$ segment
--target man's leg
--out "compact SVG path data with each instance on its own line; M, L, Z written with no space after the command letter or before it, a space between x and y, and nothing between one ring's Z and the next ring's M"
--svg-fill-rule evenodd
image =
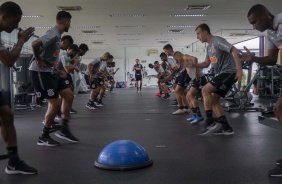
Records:
M8 164L5 170L6 174L36 174L37 170L34 168L29 166L22 161L20 159L18 155L17 139L16 132L14 124L14 118L13 114L11 110L8 105L2 105L4 106L0 106L0 119L1 135L5 144L8 154L9 159Z
M182 98L183 96L184 91L183 87L179 86L181 85L176 85L175 91L175 95L178 103L179 109L171 114L177 115L178 114L185 114L184 106Z
M70 109L71 109L74 97L74 96L70 88L66 88L57 92L59 93L59 94L62 98L62 120L63 126L61 131L59 132L61 133L56 132L55 135L60 138L67 140L71 142L79 142L79 140L75 137L72 134L69 129L69 125Z
M274 113L280 124L282 127L282 97L280 97L277 101L275 105L273 111L274 109Z

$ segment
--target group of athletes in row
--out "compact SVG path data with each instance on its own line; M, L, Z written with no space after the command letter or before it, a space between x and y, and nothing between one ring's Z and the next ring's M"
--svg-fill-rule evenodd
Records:
M190 81L195 81L194 86L188 92L191 96L195 96L192 89L197 90L201 73L197 68L206 68L211 64L215 72L215 76L202 88L202 93L206 119L202 131L198 134L203 135L210 133L215 133L229 135L234 133L225 116L219 101L237 80L241 80L242 74L241 61L249 61L256 62L262 65L271 65L276 64L279 50L282 46L282 13L274 16L262 5L255 5L249 11L247 16L250 24L257 30L262 32L267 30L268 46L268 56L262 57L253 56L251 52L246 48L246 52L242 53L224 39L216 36L212 36L209 27L205 24L199 25L196 29L197 38L202 42L208 43L207 50L207 55L204 62L198 63L196 58L192 56L184 55L178 52L174 53L171 46L164 47L164 51L167 56L167 65L164 67L172 72L165 79L169 80L176 75L175 90L176 97L180 108L178 112L183 113L189 105L195 112L199 112L197 103L188 95L188 100L186 100L184 93L185 88ZM70 118L70 113L74 97L71 86L66 84L70 79L68 70L72 70L80 61L80 57L89 49L84 49L72 44L70 40L61 38L61 35L69 30L72 16L69 12L61 11L57 13L55 26L46 32L46 34L32 42L32 48L34 57L29 68L30 70L33 83L38 95L48 100L48 107L44 119L44 126L37 142L41 146L58 146L61 144L50 137L52 126L56 126L54 123L54 119L59 110L61 110L61 120L60 131L56 131L56 136L74 142L80 142L71 132L69 128ZM4 96L0 92L0 116L1 134L7 149L9 161L5 170L7 174L36 174L37 170L23 162L18 155L18 151L16 135L13 119L13 113L5 101ZM23 14L21 9L15 2L6 2L1 4L0 9L0 31L5 31L10 33L17 28ZM14 48L10 52L0 41L0 59L3 64L7 66L12 67L17 60L21 52L23 45L34 33L34 28L30 27L25 30L19 29L18 36L18 40ZM89 103L86 105L92 107L98 92L103 96L96 86L103 83L98 76L104 74L93 67L96 63L100 63L99 70L102 64L101 62L111 63L112 56L107 52L103 57L93 61L88 70L92 87ZM282 124L282 98L280 97L275 106L274 111L280 123ZM269 172L269 176L282 176L282 160L277 160L277 167ZM63 66L63 71L58 64L58 58L60 58ZM66 60L73 60L72 64L66 65ZM168 96L165 86L161 85L165 94ZM213 113L218 117L213 119ZM171 62L173 56L175 63ZM198 113L194 115L200 117ZM159 82L162 84L166 82Z

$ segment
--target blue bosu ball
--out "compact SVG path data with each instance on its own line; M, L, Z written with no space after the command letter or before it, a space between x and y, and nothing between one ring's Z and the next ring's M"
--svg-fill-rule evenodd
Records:
M109 170L119 170L123 171L128 170L139 169L147 167L152 165L154 163L153 162L149 157L144 148L135 142L134 141L126 140L121 140L110 143L106 146L101 152L98 157L98 158L94 163L95 167L102 169Z

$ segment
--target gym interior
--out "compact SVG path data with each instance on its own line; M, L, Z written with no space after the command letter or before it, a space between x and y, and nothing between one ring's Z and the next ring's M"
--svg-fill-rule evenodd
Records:
M0 183L32 184L83 183L112 184L117 183L190 184L252 184L281 184L282 178L268 177L268 171L275 167L275 161L282 157L282 147L280 141L282 134L280 124L273 112L273 108L282 92L282 58L280 52L276 65L268 66L245 62L241 62L244 75L242 81L236 83L225 99L221 99L221 103L225 110L225 114L235 133L230 136L198 136L199 124L191 125L186 119L192 114L178 115L171 115L179 107L171 106L174 96L173 89L170 94L172 98L165 101L154 95L158 92L156 72L147 66L159 60L165 44L171 44L174 50L197 57L199 62L205 61L207 44L199 42L195 33L195 28L198 24L205 23L209 25L213 35L222 37L241 51L246 47L257 56L266 56L268 41L265 33L257 32L248 22L247 13L251 6L260 3L264 5L274 14L281 13L280 1L276 0L249 2L241 1L235 2L230 0L194 1L175 0L170 2L158 0L129 1L97 0L68 1L14 0L23 9L23 16L19 26L24 29L30 26L35 27L35 34L24 46L21 54L14 66L10 68L0 64L0 89L14 113L14 121L17 133L20 157L38 169L38 175L6 175L4 169L7 165L6 160L0 160ZM86 43L90 50L84 55L78 68L81 72L74 78L79 85L75 86L75 96L73 106L79 113L71 114L70 126L73 133L80 139L79 144L60 140L61 147L43 147L36 144L43 126L42 121L48 105L45 98L38 103L28 68L33 56L31 42L44 35L46 31L54 26L56 13L61 10L69 11L72 15L71 28L65 35L71 35L77 44ZM89 87L85 79L87 65L95 58L104 54L109 51L114 57L115 68L120 68L115 75L116 83L113 94L106 92L104 101L105 105L99 109L89 110L85 106L89 98ZM139 144L147 153L153 164L148 167L127 170L98 168L95 164L99 158L102 150L109 144L120 140L129 140ZM140 58L140 62L144 67L143 89L141 93L136 93L133 68L136 58ZM17 41L18 30L11 33L1 32L1 39L5 46L12 49ZM5 144L1 142L0 155L5 154ZM199 97L201 111L204 115L203 100ZM205 68L204 73L209 77L210 68Z

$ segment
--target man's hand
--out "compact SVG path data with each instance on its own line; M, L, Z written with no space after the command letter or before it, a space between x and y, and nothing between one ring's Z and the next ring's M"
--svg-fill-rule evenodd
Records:
M34 27L30 27L25 30L21 30L23 29L19 28L18 36L18 40L22 40L22 41L26 42L28 41L30 37L34 35L34 31L35 31Z
M242 79L243 74L242 70L237 70L235 78L236 79L239 81L243 80Z
M254 56L254 54L250 52L250 50L246 47L244 45L244 48L246 52L242 52L240 49L239 53L240 51L239 56L239 57L241 60L242 61L252 61Z

